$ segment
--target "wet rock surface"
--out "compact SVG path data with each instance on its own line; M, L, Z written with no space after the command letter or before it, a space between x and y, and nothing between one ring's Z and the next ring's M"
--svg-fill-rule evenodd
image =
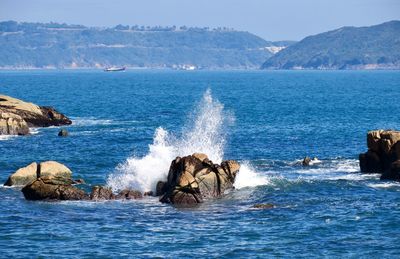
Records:
M39 178L33 182L25 186L22 190L24 197L28 200L89 200L89 195L82 190L72 185L73 181L63 178L56 178L42 177L44 178Z
M233 160L223 161L220 165L212 163L205 154L196 153L185 157L177 157L171 164L168 175L168 181L164 184L159 182L157 189L157 194L163 192L160 201L164 203L180 204L185 205L201 203L206 199L213 198L217 198L222 196L226 190L232 189L235 178L240 168L239 163Z

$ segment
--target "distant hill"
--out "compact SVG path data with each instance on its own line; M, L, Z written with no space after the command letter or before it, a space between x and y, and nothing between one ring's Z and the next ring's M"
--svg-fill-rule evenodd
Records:
M400 21L393 21L382 24L368 27L345 27L335 30L307 37L299 42L288 47L267 60L261 67L263 69L400 69Z
M18 23L13 21L0 22L0 68L60 68L117 66L162 68L166 67L177 68L191 65L201 68L257 68L274 53L292 42L278 42L276 45L250 33L223 28L211 29L207 28L167 27L161 27L127 26L119 25L113 28L90 28L80 25L72 25L53 23Z

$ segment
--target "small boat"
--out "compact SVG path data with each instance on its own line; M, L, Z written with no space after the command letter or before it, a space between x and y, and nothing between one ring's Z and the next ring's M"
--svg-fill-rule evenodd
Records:
M124 67L107 67L109 68L105 68L104 71L107 72L115 72L120 71L124 71L127 69Z

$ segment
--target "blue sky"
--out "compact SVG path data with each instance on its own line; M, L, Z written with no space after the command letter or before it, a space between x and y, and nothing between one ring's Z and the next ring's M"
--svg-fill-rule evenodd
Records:
M400 0L257 0L121 0L0 0L0 20L10 20L40 22L62 22L92 26L114 26L118 24L139 25L179 25L206 27L229 27L254 33L268 40L300 40L306 36L345 26L366 26L380 23L391 20L400 20Z

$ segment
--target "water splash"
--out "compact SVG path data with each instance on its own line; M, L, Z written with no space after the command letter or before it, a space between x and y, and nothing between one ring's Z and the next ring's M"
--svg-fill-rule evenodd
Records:
M265 185L270 184L270 181L267 175L263 175L257 172L249 163L246 162L242 163L241 162L241 166L240 170L237 175L235 181L234 186L236 189L240 189L246 187L253 187L261 185Z
M183 156L198 152L205 153L213 162L218 163L222 161L224 154L224 147L226 140L226 131L225 126L230 125L234 118L228 113L224 112L224 107L220 102L212 97L210 90L207 90L189 118L189 122L184 128L180 138L168 133L165 129L161 128L156 129L153 142L149 147L149 153L143 157L138 157L134 156L130 157L123 163L117 166L115 172L108 177L107 184L115 191L127 188L131 188L139 190L143 192L152 190L154 192L157 181L166 179L171 161L178 156Z

